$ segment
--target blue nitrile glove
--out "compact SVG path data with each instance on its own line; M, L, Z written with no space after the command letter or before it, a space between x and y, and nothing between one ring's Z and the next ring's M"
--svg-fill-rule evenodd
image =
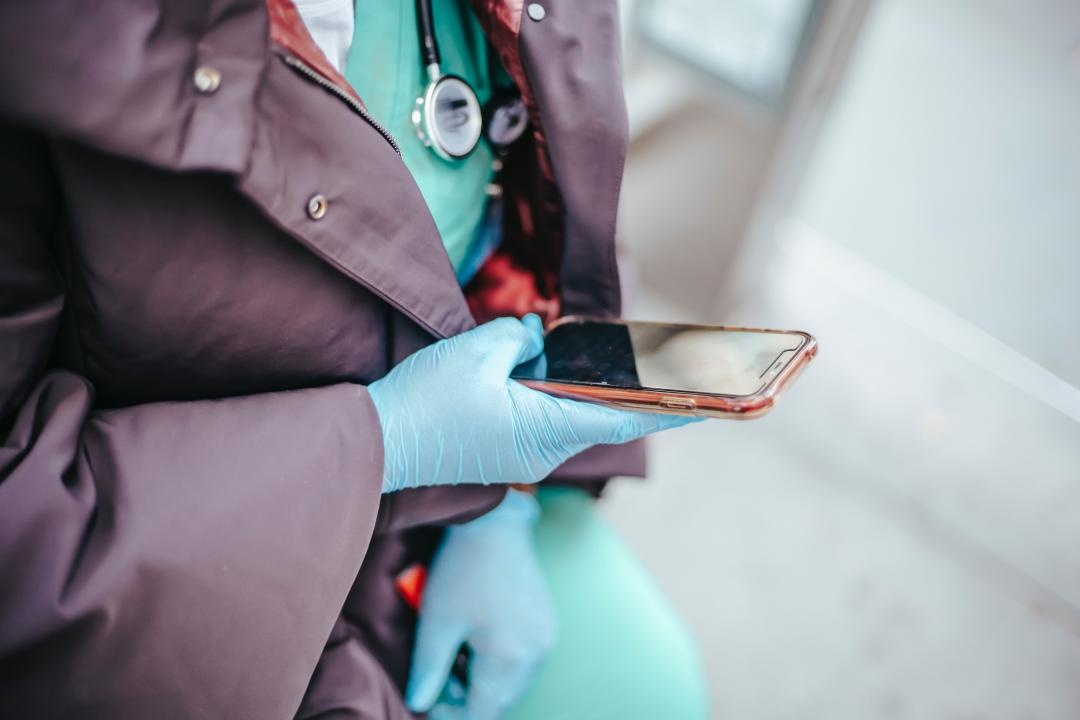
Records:
M385 453L383 493L414 487L468 483L526 483L539 481L570 457L595 444L621 444L659 430L681 426L694 418L617 410L593 404L555 398L508 379L514 367L541 354L543 345L542 323L536 315L524 319L501 318L432 345L408 357L368 388L382 424Z
M468 681L463 700L455 702L446 695L431 711L432 720L451 718L486 720L498 718L522 695L555 639L556 627L554 607L533 547L533 529L540 512L535 497L512 489L501 504L487 514L465 525L450 527L433 561L423 594L406 697L407 706L415 712L429 711L446 689L450 671L463 642L469 649Z

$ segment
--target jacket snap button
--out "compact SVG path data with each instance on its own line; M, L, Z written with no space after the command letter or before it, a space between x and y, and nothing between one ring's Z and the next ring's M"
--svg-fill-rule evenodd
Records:
M308 200L306 208L308 216L313 220L319 220L324 217L327 211L328 202L325 196L321 194L316 194Z
M193 78L194 84L197 90L202 93L207 94L215 92L220 85L221 75L217 69L207 66L200 66L195 71Z
M546 11L544 7L538 3L530 3L527 7L527 14L532 20L538 22L543 20L546 15Z

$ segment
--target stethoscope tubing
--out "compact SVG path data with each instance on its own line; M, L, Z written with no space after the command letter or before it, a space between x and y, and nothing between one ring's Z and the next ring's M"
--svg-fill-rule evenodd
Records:
M417 27L423 67L428 68L433 65L441 66L441 57L434 29L434 23L431 0L416 0Z
M432 0L416 0L417 30L422 63L427 77L427 84L422 95L418 99L413 114L414 123L421 141L441 158L451 160L462 159L474 150L490 118L494 117L497 107L480 108L476 92L468 82L461 77L444 74L441 68L441 56L435 32ZM469 147L463 151L454 151L445 141L444 129L439 127L439 120L433 102L445 84L457 84L459 97L466 96L468 106L478 113L476 136ZM501 152L524 132L524 121L512 134L511 138L502 138L489 134L489 142ZM490 65L493 54L489 48L488 60ZM519 97L516 102L522 104Z

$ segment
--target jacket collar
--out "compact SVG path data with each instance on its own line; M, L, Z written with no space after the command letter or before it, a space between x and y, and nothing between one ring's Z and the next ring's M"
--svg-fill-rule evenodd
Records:
M390 142L371 137L377 149L372 151L367 165L348 178L325 178L326 184L341 188L335 197L331 197L327 219L314 224L296 210L294 201L289 207L278 207L279 189L263 186L263 177L276 177L273 159L274 147L256 142L243 188L288 228L293 236L336 269L361 284L438 337L448 337L475 325L441 239L418 188ZM357 93L331 65L310 36L292 0L267 0L272 50L295 66L298 59L306 72L314 72L333 87L329 91L350 98L353 111L367 113ZM358 228L378 236L377 242L355 242ZM275 121L281 117L282 108L266 108ZM380 133L384 132L366 117L367 124Z
M625 105L621 88L618 9L614 0L548 0L547 21L523 28L523 0L474 0L474 8L496 52L521 92L533 122L534 181L530 201L520 208L533 232L517 241L549 246L555 266L546 268L557 273L565 311L606 315L620 312L620 293L614 254L615 219L627 136ZM474 324L433 222L400 224L405 237L386 237L382 244L347 243L342 235L298 231L297 236L309 247L437 335L449 336ZM292 0L267 0L272 43L276 51L299 58L331 87L362 109L358 94L330 64L309 35ZM593 41L581 43L582 28L589 28ZM397 227L392 217L382 217L385 227ZM405 198L388 198L388 204L401 206ZM420 196L409 176L413 194ZM561 58L576 57L572 65ZM416 207L427 208L421 198Z
M361 99L341 73L337 71L314 41L309 32L292 0L267 0L271 41L302 61L332 83L358 101Z

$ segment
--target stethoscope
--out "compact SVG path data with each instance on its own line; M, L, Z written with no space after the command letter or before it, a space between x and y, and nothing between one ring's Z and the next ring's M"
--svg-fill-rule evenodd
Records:
M442 72L440 55L435 35L431 0L416 0L417 22L422 62L428 81L424 92L418 97L412 113L412 119L421 142L442 159L450 161L465 158L475 149L485 131L489 142L499 154L523 135L528 123L528 115L524 103L517 93L504 90L496 92L486 107L482 109L474 90L463 78Z

